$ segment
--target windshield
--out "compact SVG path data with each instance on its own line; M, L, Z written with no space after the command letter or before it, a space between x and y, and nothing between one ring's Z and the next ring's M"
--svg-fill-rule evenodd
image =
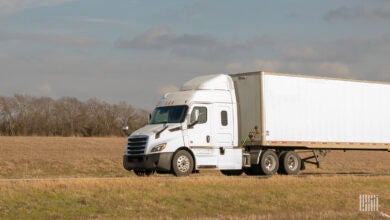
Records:
M188 106L184 105L180 105L182 106L170 106L158 107L153 111L152 116L150 122L150 124L174 123L179 123L183 122L188 108Z

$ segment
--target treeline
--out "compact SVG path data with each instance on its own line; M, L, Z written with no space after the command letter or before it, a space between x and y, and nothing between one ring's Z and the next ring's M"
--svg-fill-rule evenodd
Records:
M38 98L25 95L16 95L13 97L8 97L0 96L0 135L7 136L29 136L33 135L40 136L81 136L85 137L96 136L120 136L124 135L121 131L122 125L128 125L130 133L147 123L148 113L144 110L136 109L129 105L123 102L118 104L111 104L95 99L91 99L84 102L72 97L65 97L57 100L47 97Z

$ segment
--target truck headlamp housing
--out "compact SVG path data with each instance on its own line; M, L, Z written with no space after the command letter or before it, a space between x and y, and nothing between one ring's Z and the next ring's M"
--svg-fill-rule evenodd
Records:
M156 146L151 149L151 152L159 152L165 149L166 147L166 143L162 144L160 144Z

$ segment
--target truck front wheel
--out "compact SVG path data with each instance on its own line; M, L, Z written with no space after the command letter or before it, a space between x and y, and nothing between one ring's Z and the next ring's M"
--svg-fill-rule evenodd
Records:
M274 151L270 150L266 150L261 154L260 165L261 174L267 175L271 175L275 174L278 170L279 166L279 161L278 157Z
M176 152L173 158L172 162L172 166L173 174L176 176L187 176L191 174L193 170L194 166L194 162L193 158L189 152L185 150L178 150L180 151Z

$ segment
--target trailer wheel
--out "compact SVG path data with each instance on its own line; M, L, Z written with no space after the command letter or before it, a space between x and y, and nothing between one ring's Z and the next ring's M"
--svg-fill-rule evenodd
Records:
M282 151L278 154L279 160L279 168L277 172L279 174L285 174L284 168L283 165L283 161L282 159L284 154L288 152L286 151Z
M275 174L278 170L279 166L279 159L275 152L271 150L267 150L262 153L260 161L260 168L261 174L266 175L271 175Z
M193 170L194 166L194 161L191 155L188 151L184 150L178 150L180 151L176 152L173 158L172 162L172 166L173 174L176 176L187 176L191 174Z
M243 172L243 170L221 170L221 173L227 176L240 176Z
M298 154L294 151L288 151L281 155L280 160L282 169L281 169L284 174L291 175L296 175L300 171L302 163L301 159Z
M138 169L134 169L134 173L138 176L148 176L152 175L155 171L156 170L150 170Z

